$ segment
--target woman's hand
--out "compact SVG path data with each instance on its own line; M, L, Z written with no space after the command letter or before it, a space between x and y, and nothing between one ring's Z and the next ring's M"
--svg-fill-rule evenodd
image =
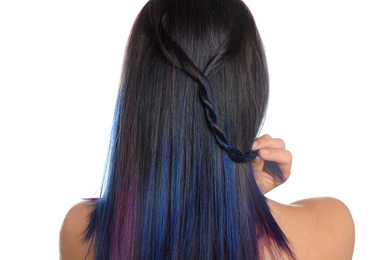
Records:
M252 161L252 165L256 182L260 190L265 194L280 185L282 183L276 178L275 180L274 178L267 168L265 161L272 161L278 163L280 169L282 173L285 180L287 180L291 174L292 156L291 152L285 149L285 144L283 140L277 138L273 138L267 134L256 139L253 145L252 150L259 150L259 156Z

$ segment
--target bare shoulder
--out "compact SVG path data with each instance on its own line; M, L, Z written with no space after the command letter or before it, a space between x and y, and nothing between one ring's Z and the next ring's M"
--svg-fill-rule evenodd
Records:
M89 215L93 209L94 202L90 201L82 201L71 208L67 214L63 222L60 233L60 259L64 260L77 259L84 259L88 251L89 247L89 243L84 243L83 239L84 239L83 235L84 231L88 225L89 221ZM93 259L91 253L87 259Z
M274 212L275 217L283 230L293 245L299 259L323 259L346 260L352 259L355 237L355 231L352 216L346 205L338 199L327 197L313 198L298 201L288 205L272 202L270 207Z

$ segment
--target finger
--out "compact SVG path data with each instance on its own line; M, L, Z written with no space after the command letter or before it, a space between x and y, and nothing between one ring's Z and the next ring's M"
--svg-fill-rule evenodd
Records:
M285 143L282 139L278 138L274 138L264 137L263 136L257 139L256 139L252 148L252 150L267 148L276 149L284 149L286 148Z
M272 139L272 137L268 134L264 134L266 135L260 136L260 137L255 139L254 144L253 142L252 150L254 150L259 147L260 142L262 142L267 139Z
M263 171L264 166L265 162L264 160L260 159L260 157L258 156L252 161L251 165L252 164L253 173L257 184L261 183L263 178L262 178L264 174Z
M260 149L259 152L259 157L264 160L269 161L273 161L279 164L291 164L292 160L292 155L290 151L282 149L270 149L266 148L268 149Z
M252 167L254 171L255 172L259 172L263 171L264 165L264 160L260 159L260 157L256 157L255 160L252 161Z
M256 156L254 160L252 160L252 165L259 165L257 164L262 163L260 162L264 160L260 160L262 159L258 156Z

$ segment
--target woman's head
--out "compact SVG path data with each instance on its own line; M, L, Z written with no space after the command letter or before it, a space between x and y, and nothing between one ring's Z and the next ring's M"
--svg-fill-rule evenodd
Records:
M262 122L267 103L268 91L268 78L266 62L260 38L252 16L243 2L239 0L150 0L141 11L134 24L127 46L117 104L107 168L107 178L103 195L92 216L86 239L96 236L96 256L100 259L156 258L189 259L253 259L261 256L262 249L266 248L275 255L282 250L289 250L286 239L270 213L265 200L255 182L250 162L254 155L250 148Z
M268 97L268 73L262 45L253 19L249 11L241 1L230 0L224 1L158 1L149 2L141 12L134 26L128 45L125 64L133 67L123 70L122 87L127 87L129 92L124 95L129 97L133 96L137 110L144 109L146 114L141 119L155 122L156 118L165 118L166 123L176 119L181 119L173 123L174 127L181 126L186 139L192 139L194 135L186 136L190 127L197 123L208 137L210 133L216 134L215 138L226 151L233 150L223 145L236 147L244 154L248 153L263 117ZM141 93L143 98L136 98L132 91ZM149 86L147 90L139 89L141 85ZM135 79L133 75L137 75L143 79ZM193 118L193 114L199 114L199 118ZM223 135L217 131L219 126ZM146 107L144 102L150 102Z

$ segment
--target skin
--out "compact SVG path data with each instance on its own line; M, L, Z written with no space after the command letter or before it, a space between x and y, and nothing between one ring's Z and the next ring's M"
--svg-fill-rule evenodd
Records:
M350 212L345 204L338 199L327 197L313 198L293 202L289 205L285 205L268 199L268 204L275 219L289 240L297 259L308 260L314 259L319 260L325 259L340 260L348 260L352 259L355 237L355 232L353 220ZM259 155L252 163L256 181L261 191L265 194L282 184L279 181L275 181L264 165L264 160L277 162L286 181L291 176L292 156L291 152L287 150L283 139L273 138L269 135L263 135L254 142L252 149L259 150Z
M88 251L89 247L89 243L82 243L82 235L88 224L88 216L91 211L92 207L89 207L91 202L84 201L75 205L70 209L65 218L61 228L60 235L60 259L65 260L80 260L84 258ZM92 249L87 259L88 260L93 260L94 258L93 250Z
M289 240L297 259L302 260L348 260L352 259L355 237L355 231L352 217L346 205L337 199L326 197L320 198L313 198L297 201L289 205L282 204L268 199L268 204L275 219ZM287 150L283 139L273 138L269 135L263 135L254 142L252 149L259 150L259 155L252 163L256 181L261 191L265 194L282 184L279 182L275 182L273 178L269 173L264 165L264 160L277 162L286 180L288 179L291 173L292 157L291 152ZM88 224L88 215L91 211L90 202L85 201L79 203L72 207L66 216L60 232L60 259L67 260L72 260L83 259L88 251L90 245L81 242L82 233ZM87 259L91 260L94 258L93 250ZM266 251L265 255L266 259L272 259ZM285 259L289 259L286 254Z

